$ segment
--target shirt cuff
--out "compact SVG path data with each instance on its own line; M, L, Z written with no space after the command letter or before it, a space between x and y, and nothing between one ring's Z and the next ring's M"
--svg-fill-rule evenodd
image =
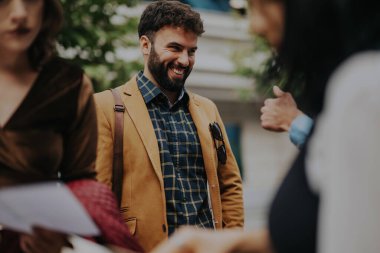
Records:
M291 126L289 132L289 136L292 143L299 148L305 143L306 139L309 134L314 122L311 118L303 114L298 116L292 121Z

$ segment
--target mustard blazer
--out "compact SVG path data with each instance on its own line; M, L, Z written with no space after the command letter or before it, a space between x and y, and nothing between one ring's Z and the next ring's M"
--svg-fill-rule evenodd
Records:
M146 251L150 250L160 242L168 237L167 230L166 207L163 178L161 170L159 148L152 123L145 103L137 85L135 76L129 82L117 88L125 105L123 146L124 158L124 173L121 212L130 229L132 235L136 238ZM236 161L232 153L225 129L215 104L208 99L192 93L188 92L190 97L189 104L189 110L196 126L200 141L208 183L210 188L211 204L216 227L243 227L244 217L242 191L242 182ZM114 120L114 100L111 92L107 90L95 95L98 123L98 144L96 166L98 180L111 186L113 156ZM222 129L227 151L227 162L224 166L218 163L215 147L209 129L209 123L217 121Z

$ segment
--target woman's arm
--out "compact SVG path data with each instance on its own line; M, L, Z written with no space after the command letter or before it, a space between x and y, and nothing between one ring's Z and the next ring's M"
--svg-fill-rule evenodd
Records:
M322 142L316 158L320 160L319 167L324 170L324 176L320 177L319 188L321 196L320 216L318 236L318 253L335 253L339 252L352 253L360 252L373 253L379 252L380 246L379 236L380 232L380 136L379 128L380 124L380 77L377 70L380 66L380 61L374 61L374 55L368 54L363 60L362 56L351 61L339 71L337 75L331 81L324 113L318 123L318 129L315 133L311 151L316 147L318 142Z
M97 142L97 122L95 106L93 98L93 93L91 81L88 77L84 75L82 80L82 84L79 92L77 110L75 117L75 119L65 135L64 144L64 155L61 166L61 172L62 180L67 181L84 178L95 178L95 165Z

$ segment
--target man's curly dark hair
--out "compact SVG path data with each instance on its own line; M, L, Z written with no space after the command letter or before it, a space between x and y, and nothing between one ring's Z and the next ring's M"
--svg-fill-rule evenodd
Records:
M178 1L165 1L156 1L148 5L142 14L140 20L138 28L138 33L139 37L143 36L143 35L147 36L150 40L154 40L154 34L162 28L166 26L177 27L183 28L186 31L190 31L194 33L199 36L204 32L203 23L198 12L192 10L190 6L186 4L182 3Z

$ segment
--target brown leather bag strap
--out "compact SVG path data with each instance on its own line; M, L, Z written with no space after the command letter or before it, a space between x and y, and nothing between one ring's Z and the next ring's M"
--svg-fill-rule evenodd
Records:
M116 196L120 208L121 205L122 191L123 169L123 145L124 117L125 107L121 99L119 92L115 89L110 89L113 95L115 103L114 109L115 113L115 121L114 144L113 160L112 181L112 190Z

